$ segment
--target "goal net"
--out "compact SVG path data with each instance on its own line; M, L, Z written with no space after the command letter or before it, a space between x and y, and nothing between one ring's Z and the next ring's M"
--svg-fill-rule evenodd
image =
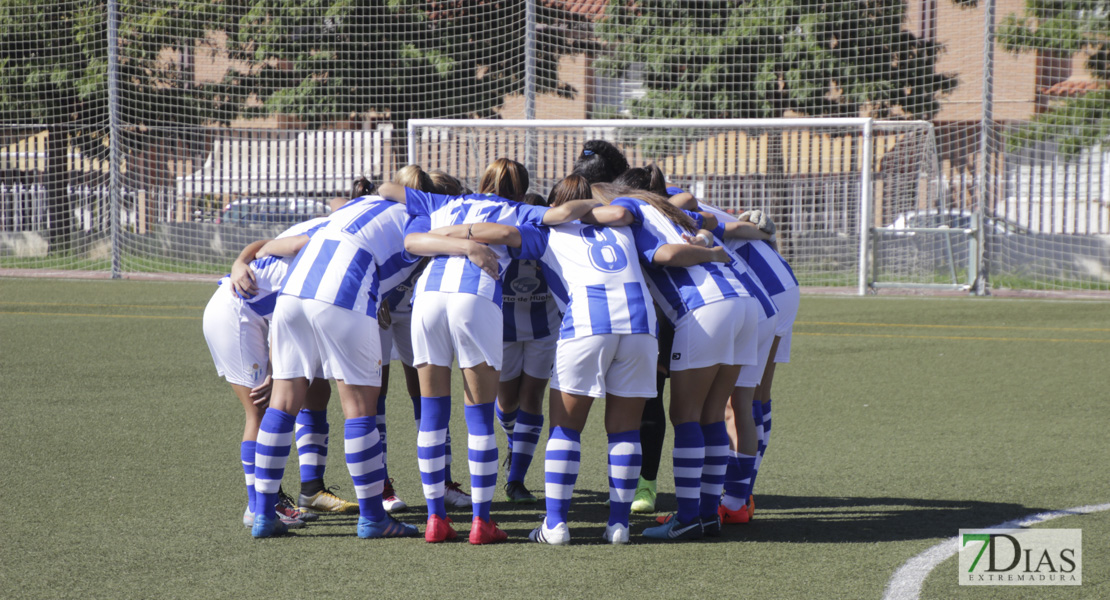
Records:
M586 140L603 139L620 148L632 167L656 163L672 184L732 213L754 208L766 211L777 224L779 250L791 263L802 286L870 286L876 282L935 282L937 270L950 272L956 267L933 264L900 248L906 244L877 230L909 210L935 211L943 205L933 129L928 122L860 119L724 119L720 120L553 120L533 121L413 120L408 125L408 162L453 173L474 189L484 168L496 158L507 157L525 163L531 175L531 190L545 196L553 185L569 173Z

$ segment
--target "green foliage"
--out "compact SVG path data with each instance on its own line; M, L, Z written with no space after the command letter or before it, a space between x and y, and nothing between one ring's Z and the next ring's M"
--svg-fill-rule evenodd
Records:
M601 73L610 77L619 77L633 64L642 62L646 95L631 102L631 115L646 118L774 118L792 112L807 116L853 117L866 113L879 118L901 117L927 120L939 110L938 97L956 87L956 78L934 72L939 44L918 38L903 28L905 5L902 0L720 0L706 3L683 0L644 0L631 5L623 0L610 0L605 20L598 24L597 33L612 51L596 62Z
M1104 89L1110 81L1110 0L1026 0L1024 12L1007 15L998 29L998 41L1008 52L1038 54L1044 52L1069 56L1086 55L1085 68L1104 88L1076 97L1062 100L1034 118L1032 123L1007 138L1013 147L1027 146L1040 141L1052 140L1059 144L1059 151L1065 155L1074 155L1083 149L1110 139L1110 130L1106 123L1110 113L1110 91Z
M494 117L507 95L523 92L525 62L524 39L525 11L524 2L477 0L430 4L413 0L319 0L311 1L247 2L227 7L230 56L245 66L233 69L219 85L208 87L220 121L278 113L294 115L312 125L372 115L388 116L398 125L411 118L444 117ZM537 91L572 96L576 90L557 81L558 56L569 51L567 41L550 30L537 38ZM537 17L540 26L553 19L554 10L540 6ZM261 104L250 106L244 101L253 95Z

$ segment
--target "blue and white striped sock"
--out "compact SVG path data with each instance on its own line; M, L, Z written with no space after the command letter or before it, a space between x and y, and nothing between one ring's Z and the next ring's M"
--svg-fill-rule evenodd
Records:
M275 508L284 471L293 442L295 421L294 416L273 408L268 408L265 412L259 428L255 448L255 486L256 492L254 514L263 514L276 519Z
M312 411L303 408L296 416L295 429L301 481L303 482L323 479L326 468L329 437L329 427L326 411Z
M241 444L241 463L244 474L248 497L248 507L253 515L255 506L255 465L256 441L243 441Z
M443 496L445 488L445 456L447 441L447 424L449 420L451 396L421 397L421 414L417 442L417 458L429 514L445 518L446 514Z
M495 412L497 419L503 432L505 433L507 441L507 452L511 454L513 450L514 439L513 439L519 411L519 409L515 409L507 413L503 412L499 405L496 405Z
M519 409L512 437L512 442L509 446L512 458L507 481L523 482L533 460L535 449L541 435L544 422L543 414L532 414Z
M755 456L741 454L730 450L724 485L724 496L721 503L729 510L734 511L746 506L750 493L752 480L751 479L755 461Z
M758 400L753 400L752 405L752 412L757 438L757 450L751 478L750 486L754 487L755 480L762 461L763 454L766 447L766 433L763 414L763 404Z
M453 461L452 444L452 439L449 424L446 428L444 465L444 475L445 481L454 481L452 474L451 467ZM448 423L450 416L448 413Z
M640 476L642 460L642 449L640 439L640 430L635 430L608 435L608 463L610 494L610 512L608 525L621 524L627 527L632 503Z
M379 432L376 427L374 417L359 417L346 420L344 428L345 453L347 466L351 475L361 516L376 522L381 521L386 517L382 504L382 493L384 485L384 471L382 445Z
M468 462L471 475L471 490L473 515L488 521L491 503L496 485L498 465L498 451L494 427L494 403L465 405L464 414L468 429Z
M728 461L729 449L729 439L727 429L724 421L708 424L703 424L701 427L705 443L705 454L701 485L700 516L703 520L717 517Z
M381 444L381 453L384 472L384 479L389 479L388 468L387 437L386 414L386 395L383 391L379 393L377 404L377 414L375 418L375 426L378 432Z
M564 427L552 427L545 451L545 488L546 524L550 528L567 521L571 499L580 467L580 432Z
M698 422L687 422L674 426L673 466L677 509L677 518L680 523L689 523L699 518L701 482L705 456L705 447L701 427Z
M760 455L762 456L768 446L771 433L771 406L772 402L770 398L766 402L762 403L761 408L763 428L763 450L760 451Z

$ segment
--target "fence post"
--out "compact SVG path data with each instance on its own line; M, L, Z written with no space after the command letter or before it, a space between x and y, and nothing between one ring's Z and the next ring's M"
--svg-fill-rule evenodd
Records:
M975 260L978 264L976 269L977 277L972 283L972 293L976 295L988 295L989 273L984 261L988 258L986 249L987 237L982 229L985 224L984 216L986 203L993 197L994 174L993 169L993 162L990 157L994 121L993 116L993 79L995 23L995 0L986 0L984 6L984 58L983 81L983 109L980 129L980 150L978 164L977 206L975 212L978 216L980 235L975 256L969 255L969 261Z
M868 287L868 261L871 249L871 227L874 221L873 214L872 163L873 159L872 144L872 119L868 118L862 126L861 171L860 241L859 260L858 294L862 296L866 295Z
M525 60L524 83L524 119L529 120L534 120L537 89L537 41L536 0L525 0ZM536 177L538 146L535 129L530 128L526 130L525 166L532 177Z
M108 30L107 34L108 54L108 63L107 68L108 80L109 136L109 188L111 259L111 279L121 279L122 237L120 233L120 215L122 200L120 181L120 160L119 135L120 123L118 37L119 18L118 9L118 0L108 0Z

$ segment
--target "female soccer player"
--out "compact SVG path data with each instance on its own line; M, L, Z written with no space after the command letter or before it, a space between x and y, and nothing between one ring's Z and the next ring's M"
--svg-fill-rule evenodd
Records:
M594 191L631 211L637 246L653 296L676 328L672 351L670 419L675 430L674 467L678 511L658 526L643 531L646 537L668 541L689 540L719 534L718 506L725 473L729 440L724 420L724 408L743 364L756 364L756 323L760 305L773 314L775 308L738 264L740 259L726 250L723 264L668 265L659 261L656 253L667 244L681 244L694 233L692 219L657 195L599 184Z
M321 369L325 377L336 379L345 418L345 446L347 463L354 482L360 513L356 532L362 538L417 536L417 528L393 520L381 506L384 481L380 439L375 420L380 383L380 340L376 317L379 294L390 290L415 267L417 260L403 251L403 230L407 217L403 206L377 197L364 197L333 213L324 227L316 232L296 257L276 304L273 329L274 381L271 403L262 420L256 450L256 486L259 498L252 533L253 537L268 537L285 532L269 507L282 477L293 435L294 416L303 404L309 383Z
M379 191L383 196L405 201L412 219L406 229L405 247L410 253L434 257L418 281L413 307L413 343L421 390L421 429L418 438L418 455L429 515L424 539L433 544L457 537L445 516L443 463L446 427L450 412L451 366L457 356L464 378L473 517L469 540L473 545L501 542L508 536L490 520L489 510L497 475L497 449L494 434L494 408L502 356L501 275L510 260L504 247L491 246L500 262L492 274L477 267L471 260L447 255L438 243L441 238L426 233L432 229L449 225L494 222L513 225L562 223L579 217L597 203L581 201L550 209L516 203L528 190L528 174L522 165L507 159L498 159L487 168L480 181L479 193L454 197L428 193L392 184L382 184ZM461 254L471 252L469 240L452 240Z

